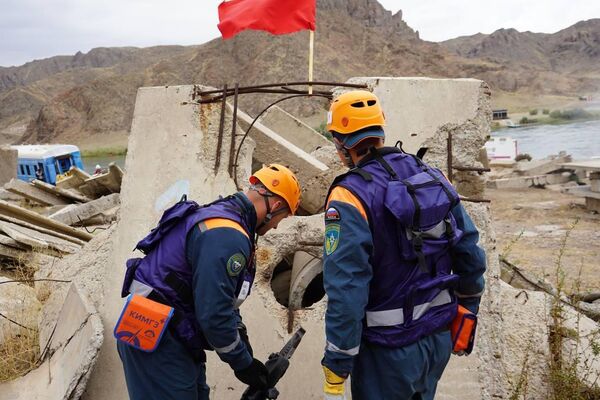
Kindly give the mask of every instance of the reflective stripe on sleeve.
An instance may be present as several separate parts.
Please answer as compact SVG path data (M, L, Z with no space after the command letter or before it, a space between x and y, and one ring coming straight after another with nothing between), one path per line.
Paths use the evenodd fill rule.
M400 325L404 323L404 311L401 307L396 309L380 311L367 311L366 314L367 327L380 327ZM442 291L430 302L420 304L413 307L413 312L412 319L417 320L423 316L427 311L433 307L444 305L452 302L452 298L449 291L447 289Z
M346 350L341 349L332 343L328 341L327 340L326 350L332 351L333 352L350 356L355 356L357 355L359 351L360 345L350 349Z
M224 347L218 347L212 346L213 348L216 352L221 354L228 353L234 350L240 342L241 340L240 336L238 331L235 341L229 345Z

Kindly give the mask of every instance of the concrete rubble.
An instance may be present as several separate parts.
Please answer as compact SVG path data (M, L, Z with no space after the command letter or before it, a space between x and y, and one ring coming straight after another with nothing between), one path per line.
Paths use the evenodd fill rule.
M102 400L128 398L121 365L111 334L123 304L120 294L126 259L140 255L131 251L137 241L155 225L164 210L186 194L201 205L245 186L253 164L281 162L297 172L304 189L303 212L310 215L290 218L258 241L256 280L250 297L240 309L257 358L264 359L282 346L296 327L303 326L307 332L291 363L289 371L277 387L285 400L322 399L322 374L320 365L324 344L324 312L327 302L319 285L324 227L322 212L326 191L334 176L342 172L332 146L284 111L275 108L257 122L241 150L235 177L230 170L241 135L231 136L232 108L226 107L225 126L219 139L220 105L197 105L192 101L197 86L139 88L130 136L126 164L127 173L122 178L118 224L88 239L80 252L62 258L42 261L34 277L74 281L70 290L62 282L37 282L37 297L46 298L39 320L40 342L57 349L44 365L58 365L69 354L72 360L57 384L38 377L38 381L27 381L48 372L43 365L24 377L0 387L0 400L20 383L29 385L28 398L46 398L45 392L56 394L56 398ZM552 297L546 294L513 287L502 281L490 208L486 203L462 202L480 231L480 243L488 253L487 287L482 301L476 349L470 357L452 357L439 386L437 400L509 399L527 364L531 400L548 398L548 312ZM490 132L490 90L484 82L471 79L383 78L352 78L351 83L365 83L379 96L387 116L387 145L402 139L404 149L411 153L427 147L425 160L451 176L461 195L473 199L483 199L487 177L479 172L448 170L448 139L452 140L453 167L484 167L480 152ZM244 388L227 366L209 351L207 371L213 399L239 399ZM89 306L80 306L77 321L95 321L93 327L72 331L59 337L75 337L88 350L72 355L69 341L58 341L52 331L69 307L89 300ZM594 322L567 308L568 326L583 336L598 328ZM75 221L69 214L89 215L95 212L90 202L61 210L51 216L66 226ZM238 129L246 131L253 119L238 109ZM15 250L22 244L8 235L0 245ZM566 340L564 352L571 355L583 349ZM115 203L116 197L102 200L103 208ZM96 306L103 325L104 345L99 319L92 309ZM71 181L69 190L85 185ZM74 376L80 376L79 384L73 389ZM600 371L598 364L591 362L592 371ZM162 157L166 151L178 157ZM75 171L70 178L82 175ZM571 324L576 316L579 324Z
M88 222L95 217L100 217L101 221L91 221L98 225L112 222L111 220L114 215L106 215L106 213L120 205L120 196L117 192L80 205L72 205L62 209L50 215L50 218L61 223L72 226Z
M53 322L53 332L41 346L44 351L44 360L38 368L15 380L0 384L0 398L8 400L67 400L80 398L85 389L93 364L103 340L102 331L102 323L95 309L80 292L76 286L72 285L59 312L57 317Z

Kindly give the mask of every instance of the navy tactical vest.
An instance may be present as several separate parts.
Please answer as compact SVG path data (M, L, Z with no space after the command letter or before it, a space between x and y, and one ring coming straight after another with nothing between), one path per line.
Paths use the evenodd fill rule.
M202 335L195 316L192 288L192 270L186 258L186 242L188 234L193 227L205 220L213 218L222 218L231 220L240 224L247 234L251 243L252 254L244 272L240 274L240 278L236 291L236 307L240 305L249 293L255 275L254 260L254 232L256 224L256 214L248 199L243 194L239 193L201 207L193 201L181 201L165 211L158 224L136 247L145 254L145 258L132 258L127 261L127 269L121 294L124 298L130 293L144 296L175 308L175 314L170 323L170 327L176 335L195 356L203 357L203 349L212 349Z
M366 341L388 347L400 347L417 341L421 338L446 328L455 316L457 307L452 288L456 285L458 277L452 274L452 263L449 249L463 236L450 210L459 203L459 197L455 190L440 171L427 165L415 156L407 154L396 148L385 148L377 150L373 148L357 167L336 179L329 190L339 186L346 188L360 200L367 214L374 247L370 260L373 270L363 329L363 337Z

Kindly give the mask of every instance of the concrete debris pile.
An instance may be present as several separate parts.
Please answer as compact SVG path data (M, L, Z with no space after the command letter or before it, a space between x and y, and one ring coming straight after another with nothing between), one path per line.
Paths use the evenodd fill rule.
M36 283L38 295L51 292L40 313L40 344L55 350L43 366L20 379L0 387L0 397L21 385L28 398L113 400L127 397L122 368L111 333L124 303L120 296L126 259L140 255L131 251L139 239L155 226L163 211L185 195L202 204L245 187L248 177L257 165L278 162L290 167L298 176L304 189L301 215L287 219L257 242L257 277L250 296L240 310L248 330L255 357L263 360L282 346L296 327L303 326L307 331L286 375L278 385L282 399L294 400L323 398L321 363L324 345L324 312L326 305L322 283L323 204L332 178L341 172L332 144L315 131L282 110L274 108L255 123L236 160L236 152L242 135L233 131L232 106L225 107L225 125L220 129L220 107L194 103L197 86L141 88L138 92L126 159L127 174L123 177L118 224L89 240L79 252L40 267L35 278L72 281L71 290L63 282ZM490 211L484 197L486 178L480 152L490 132L490 90L484 82L470 79L384 78L353 78L351 83L364 83L379 97L387 116L387 146L401 140L407 152L425 152L424 160L450 175L479 231L488 256L487 288L482 302L476 350L470 357L453 357L439 386L437 399L486 400L510 397L513 382L517 381L526 363L530 374L528 399L545 399L548 391L548 295L516 288L502 281ZM206 374L214 399L239 399L244 389L227 366L209 351ZM79 217L92 219L103 212L96 211L117 204L117 198L108 196L55 211L48 220L69 228ZM71 330L75 322L69 323L59 339L53 329L68 311L74 308L82 330ZM60 189L69 190L89 184L88 180L75 171ZM248 130L253 118L237 109L237 129ZM580 317L583 324L569 328L581 334L588 334L593 321ZM75 340L83 350L76 356L69 347ZM104 343L98 334L101 330L94 306L104 325ZM48 368L54 373L52 382L37 376L47 374ZM69 364L63 374L51 366ZM3 242L25 246L11 236ZM92 197L90 184L81 195Z
M571 162L572 158L564 152L539 160L522 160L513 165L498 166L491 175L490 179L487 183L487 187L498 189L521 189L531 187L542 187L565 184L571 181L574 173L573 169L564 168L563 164Z

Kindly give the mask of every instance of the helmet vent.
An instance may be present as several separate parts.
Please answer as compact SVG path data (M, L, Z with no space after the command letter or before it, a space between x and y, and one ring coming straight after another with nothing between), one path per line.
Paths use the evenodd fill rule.
M350 105L355 108L361 108L365 107L365 104L361 101L353 103Z
M373 106L378 102L375 100L368 100L367 102L368 106Z

